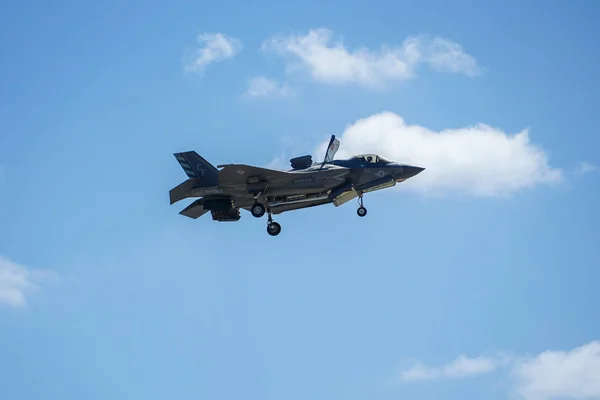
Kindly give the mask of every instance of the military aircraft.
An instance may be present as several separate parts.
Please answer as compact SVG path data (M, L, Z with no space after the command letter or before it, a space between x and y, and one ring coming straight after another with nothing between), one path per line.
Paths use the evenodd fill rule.
M425 168L397 163L376 154L364 154L341 160L333 160L341 142L332 135L323 161L314 163L311 154L290 159L291 170L283 171L241 164L212 165L194 151L174 153L176 159L187 175L189 179L170 190L170 204L192 197L200 197L179 213L195 220L210 211L214 221L238 221L240 217L240 209L248 210L254 217L259 218L268 215L267 231L272 237L281 233L281 226L273 220L272 214L332 203L337 207L358 196L359 206L356 213L362 218L368 213L363 203L363 195L368 192L391 187L422 172Z

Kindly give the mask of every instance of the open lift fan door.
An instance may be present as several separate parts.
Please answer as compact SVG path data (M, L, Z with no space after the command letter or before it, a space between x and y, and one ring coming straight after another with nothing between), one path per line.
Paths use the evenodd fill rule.
M291 166L294 169L304 169L310 167L312 164L312 156L310 155L307 155L299 157L293 158L290 160Z

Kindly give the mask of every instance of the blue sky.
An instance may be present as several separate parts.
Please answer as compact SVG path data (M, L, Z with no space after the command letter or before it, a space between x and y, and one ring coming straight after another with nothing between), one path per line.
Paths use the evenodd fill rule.
M600 6L594 1L565 2L371 1L363 4L303 2L292 5L279 2L209 4L188 1L152 2L111 0L95 3L56 1L51 4L4 1L0 6L0 399L162 399L166 398L273 399L509 399L600 398L600 325L598 311L600 198L598 140ZM194 221L177 214L186 204L169 205L167 191L187 178L172 154L193 149L216 165L233 162L286 167L290 157L310 153L321 159L323 145L333 133L341 139L340 156L370 151L428 168L410 182L364 197L369 216L358 219L354 202L278 215L283 231L276 239L267 235L264 222L244 213L238 223L215 223L209 217Z

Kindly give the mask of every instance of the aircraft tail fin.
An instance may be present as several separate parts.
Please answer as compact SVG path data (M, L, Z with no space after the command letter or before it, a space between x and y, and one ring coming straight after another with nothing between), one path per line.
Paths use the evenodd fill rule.
M218 180L218 169L194 151L188 151L186 152L174 153L174 155L181 167L190 179L200 179L200 182L204 184L217 184Z

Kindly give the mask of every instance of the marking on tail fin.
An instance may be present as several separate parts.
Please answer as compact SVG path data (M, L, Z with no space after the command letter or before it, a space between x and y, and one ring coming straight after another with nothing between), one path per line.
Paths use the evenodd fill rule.
M218 181L218 170L206 160L194 151L188 151L186 152L174 153L175 158L190 179L200 179L203 184L207 184L216 185Z
M178 162L185 172L189 178L195 178L198 176L197 175L189 164L184 156L180 153L176 154L175 155L175 156Z

